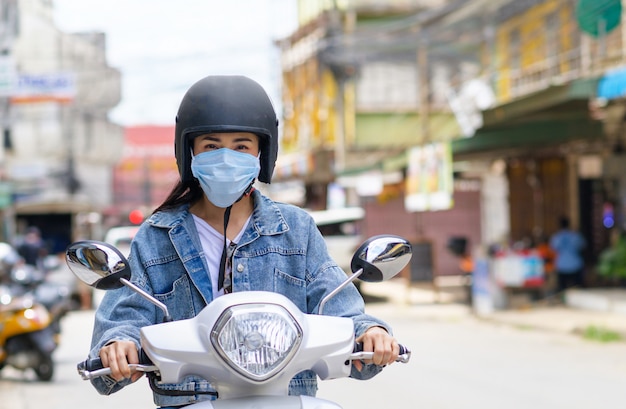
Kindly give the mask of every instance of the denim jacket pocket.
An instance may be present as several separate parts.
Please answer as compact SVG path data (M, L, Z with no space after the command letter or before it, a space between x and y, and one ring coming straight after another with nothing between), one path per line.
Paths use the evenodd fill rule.
M306 284L305 280L290 275L278 269L274 269L274 291L291 299L301 311L307 311L306 294Z
M166 305L172 318L176 320L191 318L195 315L190 280L185 274L172 283L172 290L166 293L158 294L154 294L155 298Z

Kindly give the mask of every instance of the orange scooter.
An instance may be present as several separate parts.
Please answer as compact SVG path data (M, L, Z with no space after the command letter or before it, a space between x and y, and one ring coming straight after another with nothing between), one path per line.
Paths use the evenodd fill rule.
M50 326L51 322L50 314L44 306L35 302L31 296L12 297L9 291L5 288L0 288L0 370L7 365L23 371L32 368L40 381L49 381L53 378L54 368L52 354L57 345L54 338L54 332Z

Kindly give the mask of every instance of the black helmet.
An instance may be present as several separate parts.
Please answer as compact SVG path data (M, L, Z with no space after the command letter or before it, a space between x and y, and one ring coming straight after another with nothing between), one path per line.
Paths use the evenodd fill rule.
M268 95L258 83L244 76L208 76L198 81L187 91L182 100L176 117L175 138L175 153L177 164L182 181L186 182L193 179L191 168L191 142L193 138L202 134L217 132L249 132L259 136L260 158L260 173L258 178L261 182L270 183L278 152L278 119Z

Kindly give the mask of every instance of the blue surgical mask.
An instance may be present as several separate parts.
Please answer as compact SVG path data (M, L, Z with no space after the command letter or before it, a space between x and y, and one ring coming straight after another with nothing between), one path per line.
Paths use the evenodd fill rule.
M258 157L250 154L237 151L227 148L222 148L215 150L203 152L192 157L191 166L192 175L198 179L203 190L209 200L218 207L225 208L235 203L245 192L258 175L260 171L260 163Z

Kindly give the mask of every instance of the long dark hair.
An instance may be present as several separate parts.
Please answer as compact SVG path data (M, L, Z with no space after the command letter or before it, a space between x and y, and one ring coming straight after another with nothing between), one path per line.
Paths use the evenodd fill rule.
M155 209L152 214L162 211L174 209L183 204L193 203L201 199L204 194L197 179L195 178L186 182L179 180L162 204Z

